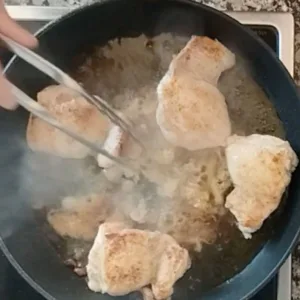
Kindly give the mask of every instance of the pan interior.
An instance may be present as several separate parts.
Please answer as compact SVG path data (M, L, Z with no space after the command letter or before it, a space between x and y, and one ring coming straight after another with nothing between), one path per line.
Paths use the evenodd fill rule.
M85 50L79 55L75 57L71 74L92 93L110 100L116 108L123 110L130 108L132 113L138 113L136 104L137 98L145 108L151 106L158 100L154 97L157 84L165 73L173 56L182 49L190 37L166 33L150 38L144 35L134 38L123 38L110 41L107 45L95 46ZM231 278L245 267L272 236L275 229L275 224L281 209L279 209L272 217L267 220L261 230L255 234L251 240L244 239L236 227L233 217L227 212L216 229L217 238L213 243L204 245L200 253L192 251L193 264L191 268L176 286L176 292L173 299L181 299L207 291ZM89 160L82 162L68 160L64 161L43 155L31 154L26 158L26 182L39 182L39 188L35 190L31 188L32 198L36 200L37 210L36 216L47 236L63 260L74 257L78 252L84 253L82 257L83 264L91 244L78 240L62 239L53 232L45 220L45 213L49 207L59 205L58 201L64 196L76 193L82 194L100 186L101 174L94 170L94 163ZM266 94L249 74L246 62L238 55L236 67L226 72L220 79L219 88L225 95L233 128L233 133L247 135L254 133L267 134L284 137L283 126ZM73 173L79 174L76 179L68 180ZM62 171L62 164L65 165L67 172ZM47 174L47 180L43 181L44 175ZM43 168L39 162L43 159Z
M245 69L242 63L221 78L220 88L226 96L232 120L238 132L244 129L247 134L254 132L283 136L282 126L265 94L256 84L252 78L263 86L283 123L287 139L298 155L300 150L299 136L300 132L299 118L300 110L299 98L288 73L268 49L244 28L220 13L187 0L168 0L164 1L148 0L103 0L75 12L42 30L39 35L40 43L39 53L83 82L91 92L96 91L101 95L121 93L119 83L115 80L109 90L99 91L102 81L110 82L103 74L109 75L109 62L106 68L96 54L109 41L119 37L139 37L142 33L152 37L164 33L173 33L180 41L183 36L186 42L192 35L205 35L216 39L247 60ZM74 248L86 246L79 241L62 240L49 229L41 207L55 205L59 199L77 191L90 191L92 184L90 173L96 182L98 173L89 161L79 162L28 152L25 137L28 114L20 108L12 113L0 109L0 141L6 147L0 147L1 166L0 197L0 246L24 278L47 299L67 300L96 299L107 300L116 299L110 296L89 292L86 282L65 267L57 253L72 255ZM273 275L287 256L299 233L300 191L297 183L300 177L299 167L293 175L289 196L282 214L283 206L269 219L251 241L244 240L230 222L225 222L224 229L216 243L204 247L199 255L195 255L193 267L176 286L173 300L190 299L247 299ZM19 59L15 59L6 70L7 78L32 97L45 87L54 83L50 79ZM150 73L145 77L139 77L132 87L153 78L153 71L159 69L155 83L160 79L166 68L154 64L149 67ZM37 199L37 213L35 219L28 201ZM84 72L82 68L87 59L93 64L92 70ZM141 299L141 295L133 294L119 299ZM98 69L102 71L96 76L97 82L89 75ZM231 280L225 281L248 265L246 268ZM242 74L249 67L252 77ZM84 49L93 45L100 45L93 49ZM132 64L133 69L139 60L135 59ZM203 290L211 290L207 293L200 294ZM215 288L221 281L226 283ZM146 53L142 47L142 57ZM178 50L171 47L171 52ZM184 43L179 41L180 48ZM130 51L125 49L124 55ZM49 240L54 247L50 247Z

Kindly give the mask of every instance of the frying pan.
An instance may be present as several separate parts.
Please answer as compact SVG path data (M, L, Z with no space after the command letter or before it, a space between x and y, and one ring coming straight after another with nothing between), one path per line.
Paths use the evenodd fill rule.
M145 0L108 0L78 9L42 29L38 34L40 42L39 53L66 71L70 71L74 67L72 58L81 53L87 45L104 45L107 41L119 37L136 37L143 33L151 37L166 31L189 36L193 34L204 35L217 39L248 61L249 72L264 90L273 104L284 126L286 137L299 157L300 149L300 100L294 83L288 72L268 46L246 28L234 20L222 13L205 6L185 0L167 0L163 1ZM45 236L28 202L30 191L23 189L20 183L20 170L25 151L22 143L25 139L25 132L28 116L20 107L16 112L0 111L0 200L0 246L9 260L22 276L41 294L47 299L68 300L103 300L116 299L107 295L98 294L88 291L85 282L65 267ZM190 274L177 284L172 299L235 300L248 299L267 283L277 271L291 252L298 239L300 223L300 188L297 184L300 178L299 167L293 175L284 207L270 230L266 224L261 231L267 231L268 237L257 251L252 255L244 268L215 286L205 289L201 289L201 282L191 288L187 280L202 272L209 274L209 267L202 268L201 264L196 265ZM43 88L52 83L48 78L18 58L13 58L6 69L6 77L33 98ZM132 293L119 299L140 299L139 293ZM219 266L226 262L221 258L218 262ZM229 248L228 252L239 252Z

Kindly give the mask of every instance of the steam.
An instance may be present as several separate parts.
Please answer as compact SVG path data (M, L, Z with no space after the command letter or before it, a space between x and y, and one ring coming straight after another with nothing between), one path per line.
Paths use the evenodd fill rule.
M23 154L20 172L19 176L21 188L31 196L29 200L32 206L37 209L47 206L60 205L61 200L65 197L73 195L72 196L88 195L94 191L97 192L101 186L99 179L100 174L94 169L93 163L86 160L66 159L44 153L32 152L27 145L23 145Z

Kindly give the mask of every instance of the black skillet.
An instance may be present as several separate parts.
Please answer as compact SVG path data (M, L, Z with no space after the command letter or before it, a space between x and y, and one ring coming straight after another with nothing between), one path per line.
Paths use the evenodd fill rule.
M68 71L74 67L72 58L81 53L87 45L102 45L111 39L118 37L136 37L143 33L149 36L154 36L162 32L173 32L189 36L193 34L206 35L219 40L248 61L251 74L268 95L284 125L286 137L299 156L300 149L300 100L294 83L288 72L270 49L249 30L234 20L224 14L202 5L184 0L147 1L141 0L108 0L78 9L40 31L38 35L40 40L40 53L63 69ZM25 131L28 114L20 108L15 112L0 111L0 170L1 174L0 189L0 246L9 260L26 280L47 299L70 300L102 300L115 299L107 295L96 294L88 291L85 282L65 267L53 248L46 239L42 230L35 218L31 208L27 205L30 191L22 189L20 178L21 159L25 152L24 146L20 141L25 140ZM173 299L235 300L248 299L269 281L289 255L297 241L300 222L300 189L297 184L300 178L299 167L294 173L286 202L279 217L272 224L271 229L266 225L262 230L269 237L247 259L246 267L218 277L215 286L197 281L192 284L189 280L200 276L212 278L218 273L211 270L220 269L223 273L222 264L228 264L221 255L217 265L202 267L201 262L196 264L188 275L176 285ZM52 83L49 79L33 68L19 59L13 59L6 70L6 77L32 97L41 89ZM119 299L139 299L139 294L135 293ZM239 251L233 247L227 249L228 254L238 255Z

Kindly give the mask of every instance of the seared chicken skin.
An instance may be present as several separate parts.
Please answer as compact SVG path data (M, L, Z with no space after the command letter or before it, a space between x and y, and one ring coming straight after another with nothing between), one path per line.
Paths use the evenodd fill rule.
M234 184L234 189L227 197L225 205L232 213L236 217L239 228L246 238L251 238L251 234L260 228L265 220L279 205L283 194L291 179L291 174L295 169L298 163L298 159L288 142L273 136L254 134L246 137L238 136L233 136L228 139L228 145L226 149L226 155L229 173Z
M174 76L185 76L199 81L203 80L215 86L217 85L220 75L226 70L232 68L235 64L235 56L232 52L219 42L217 40L213 40L205 36L193 36L187 44L172 61L169 67L169 71Z
M104 223L99 227L99 231L89 255L87 269L89 288L96 292L108 293L113 296L124 295L150 285L155 299L160 300L168 298L173 292L173 285L186 271L190 266L190 259L187 251L178 245L176 241L168 235L157 232L153 232L127 228L122 223Z
M215 147L224 145L231 132L231 125L224 96L221 93L216 86L219 78L222 72L232 67L235 63L235 56L227 48L217 41L214 41L206 37L200 37L194 36L185 47L171 63L168 71L160 82L157 88L158 98L158 105L156 113L156 120L166 140L176 146L185 148L189 150L196 150Z
M91 142L103 143L111 126L111 123L106 116L102 115L94 106L89 103L82 97L66 87L59 85L54 85L46 88L37 94L37 102L44 107L65 126L77 133L83 136ZM30 148L35 151L40 151L67 158L84 158L90 153L89 149L57 129L49 125L40 119L31 115L29 121L27 128L27 141Z

